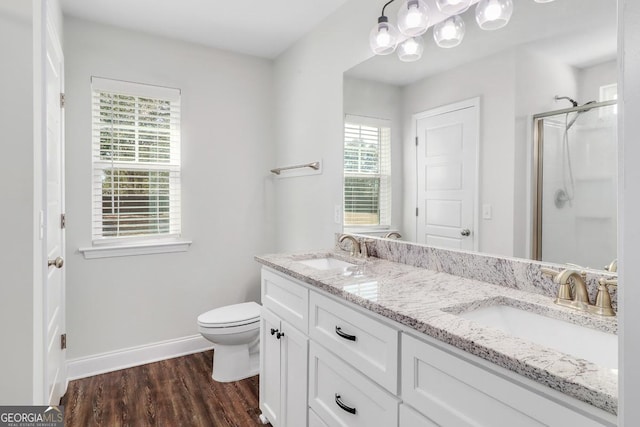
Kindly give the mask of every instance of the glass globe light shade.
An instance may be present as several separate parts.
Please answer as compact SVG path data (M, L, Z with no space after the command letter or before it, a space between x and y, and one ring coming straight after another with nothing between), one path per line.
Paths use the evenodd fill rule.
M470 6L472 0L436 0L436 4L440 12L446 15L457 15L462 13L466 11Z
M372 30L369 38L371 50L377 55L387 55L392 53L395 51L398 41L398 33L394 26L389 23L387 16L382 16L378 18L378 23Z
M425 33L429 25L429 12L428 7L423 0L408 0L399 8L397 21L399 31L403 34L410 37L418 36Z
M434 26L433 32L434 40L439 47L446 48L452 48L458 46L462 41L465 34L465 24L463 19L459 15L450 17Z
M420 59L424 50L424 42L422 36L408 38L408 39L398 45L398 51L397 51L399 59L404 62L412 62L416 61Z
M481 29L486 30L495 30L506 26L510 19L513 12L513 4L512 0L481 0L476 7L476 20Z

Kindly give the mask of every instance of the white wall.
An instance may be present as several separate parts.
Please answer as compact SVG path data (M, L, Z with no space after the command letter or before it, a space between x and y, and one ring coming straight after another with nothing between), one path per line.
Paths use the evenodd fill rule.
M275 63L276 165L287 165L323 159L323 174L300 178L281 179L276 183L277 219L277 250L286 251L332 247L335 233L341 231L341 224L334 222L334 206L342 204L343 91L342 86L343 72L371 56L366 40L380 10L366 0L350 0L279 57Z
M619 301L621 301L619 316L620 324L620 369L621 375L619 387L620 397L619 425L627 427L637 426L640 422L640 365L640 302L640 288L637 284L640 277L640 223L640 171L638 164L640 157L640 78L640 4L637 0L622 0L618 2L619 8L619 54L623 59L619 66L620 78L619 83L623 106L619 122L619 228L618 254L619 258Z
M391 229L399 230L402 235L407 234L402 227L402 187L403 167L403 129L401 97L401 90L399 86L345 76L343 82L344 104L344 115L348 114L385 119L391 121L391 148L392 200Z
M34 246L32 221L34 208L33 191L34 186L33 99L33 78L31 72L33 65L31 2L22 0L4 0L0 8L0 57L4 58L0 71L0 85L4 100L0 105L0 126L4 153L0 158L0 194L2 198L2 208L0 212L0 223L3 224L3 243L0 247L0 255L3 277L0 286L0 323L2 330L3 349L0 353L0 377L2 381L0 388L0 405L32 403L33 367L33 258Z
M274 232L271 204L273 199L269 169L274 166L272 66L270 61L208 48L74 19L65 20L67 169L67 296L68 360L80 357L197 334L196 318L200 313L224 305L259 299L259 267L253 259L254 255L271 251ZM91 157L90 76L97 76L179 88L182 92L182 206L183 238L194 240L189 252L181 253L87 260L76 251L91 244Z
M617 62L613 60L578 70L578 85L577 100L580 104L590 101L600 101L599 96L599 88L602 86L617 83Z

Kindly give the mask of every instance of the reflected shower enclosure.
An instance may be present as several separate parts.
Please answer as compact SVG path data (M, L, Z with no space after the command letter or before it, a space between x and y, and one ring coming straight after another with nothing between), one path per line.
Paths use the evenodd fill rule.
M616 101L588 102L581 106L534 115L534 185L533 258L544 261L571 262L586 267L601 269L616 259L617 229L617 110Z

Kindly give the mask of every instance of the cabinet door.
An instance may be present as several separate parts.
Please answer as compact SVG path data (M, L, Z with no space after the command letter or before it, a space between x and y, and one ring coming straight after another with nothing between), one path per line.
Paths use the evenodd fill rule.
M307 399L308 385L307 387L308 347L308 338L303 334L286 322L281 321L281 329L284 334L281 338L281 369L282 375L281 379L282 389L282 425L288 427L292 427L307 426L307 421L308 403Z
M281 424L280 416L281 400L281 351L280 342L275 335L270 334L272 330L280 331L280 319L263 306L261 313L260 344L260 375L259 379L260 385L260 407L262 414L268 418L273 427L279 427Z

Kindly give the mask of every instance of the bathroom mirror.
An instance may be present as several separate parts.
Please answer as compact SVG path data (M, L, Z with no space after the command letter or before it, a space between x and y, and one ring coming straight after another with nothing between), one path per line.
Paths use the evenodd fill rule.
M437 47L431 27L424 35L424 55L416 62L401 62L396 54L374 57L344 72L345 158L344 179L344 231L382 236L396 230L402 239L439 247L459 249L602 269L616 259L617 135L616 3L611 0L557 0L540 4L533 0L514 1L514 11L508 26L494 31L482 31L475 22L475 5L462 15L466 29L462 44L453 48ZM395 9L386 13L395 20Z

